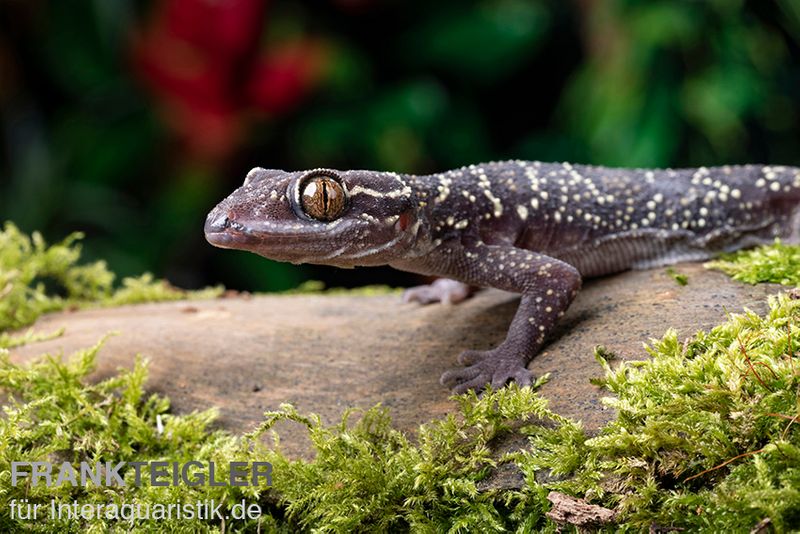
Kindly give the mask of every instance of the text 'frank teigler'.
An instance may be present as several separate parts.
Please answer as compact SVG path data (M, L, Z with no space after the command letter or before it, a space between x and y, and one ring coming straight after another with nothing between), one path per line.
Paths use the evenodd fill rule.
M125 486L129 483L137 487L147 483L151 486L177 486L182 484L188 486L256 486L267 487L272 485L272 465L268 462L230 462L225 466L219 467L212 461L207 462L193 461L183 462L150 461L146 462L80 462L76 468L71 462L11 462L11 478L12 486L28 482L33 486L42 484L48 487L68 485L74 486L85 486L89 483L98 486ZM133 474L126 483L126 476L129 472Z

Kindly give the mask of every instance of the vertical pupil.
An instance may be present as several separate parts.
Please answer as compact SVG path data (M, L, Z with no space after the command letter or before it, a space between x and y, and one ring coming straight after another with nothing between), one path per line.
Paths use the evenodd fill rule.
M299 187L302 188L299 208L307 215L315 219L323 221L330 221L341 215L345 208L346 194L341 184L336 179L324 176L317 176Z

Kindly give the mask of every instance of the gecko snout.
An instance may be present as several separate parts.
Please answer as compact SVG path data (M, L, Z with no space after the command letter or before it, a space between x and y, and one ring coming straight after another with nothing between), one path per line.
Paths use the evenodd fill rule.
M204 231L206 235L223 232L230 227L232 218L230 213L222 210L214 210L207 218L205 224Z
M249 250L246 247L252 246L258 239L253 233L251 229L237 220L237 214L234 210L221 208L218 207L209 214L204 225L204 231L206 239L209 243L217 247L224 248L242 249Z

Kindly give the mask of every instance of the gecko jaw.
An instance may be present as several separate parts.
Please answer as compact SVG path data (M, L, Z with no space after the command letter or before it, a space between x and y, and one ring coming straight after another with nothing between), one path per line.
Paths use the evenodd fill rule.
M212 212L206 220L204 231L206 239L210 244L218 248L249 251L271 259L296 263L311 262L316 255L308 255L308 248L312 247L327 235L329 241L338 241L343 236L347 236L346 226L342 227L338 221L333 223L312 223L316 228L308 227L309 223L279 224L260 221L249 224L241 222L232 210L220 209ZM339 244L340 249L330 257L336 256L352 245L346 240Z
M219 248L230 249L248 250L258 241L255 237L243 232L236 230L229 229L221 231L205 231L206 240L212 245Z

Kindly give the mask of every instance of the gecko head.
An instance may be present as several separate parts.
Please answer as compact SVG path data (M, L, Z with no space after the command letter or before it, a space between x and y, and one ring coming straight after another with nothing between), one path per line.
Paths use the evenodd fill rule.
M244 183L210 212L205 223L205 238L213 245L224 248L247 250L271 259L296 263L312 263L349 267L357 265L379 265L401 256L414 242L420 225L412 191L405 178L399 174L367 171L340 171L323 169L301 172L290 172L256 168L249 172Z

